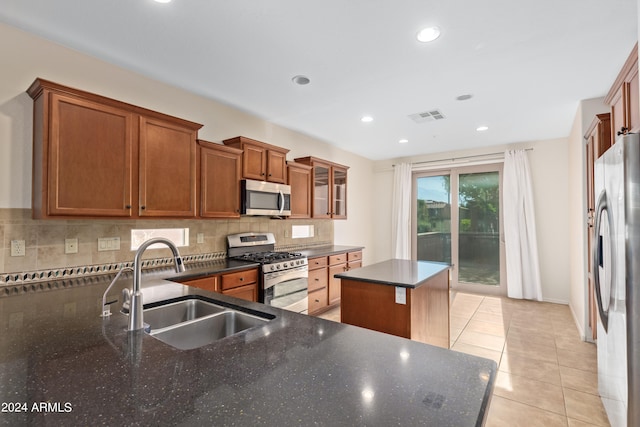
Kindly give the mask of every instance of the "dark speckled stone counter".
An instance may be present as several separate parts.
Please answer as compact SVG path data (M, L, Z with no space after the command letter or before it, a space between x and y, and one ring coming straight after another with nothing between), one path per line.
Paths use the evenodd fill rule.
M434 276L450 268L449 264L433 262L396 259L391 259L374 264L335 275L335 277L373 283L410 288L416 288Z
M100 317L100 299L109 282L9 297L0 299L0 401L11 411L0 414L0 423L8 425L194 425L263 425L267 426L312 425L403 425L468 426L479 425L487 411L496 370L495 362L356 327L289 312L165 281L160 273L143 276L143 294L154 295L148 287L156 285L170 287L175 295L196 295L235 305L241 310L255 310L275 317L270 322L197 349L182 351L165 344L142 332L126 332L126 317L118 312L105 319ZM115 295L125 286L130 286L130 280L124 279L116 284ZM34 410L41 402L45 402L45 411ZM164 277L176 276L165 272Z

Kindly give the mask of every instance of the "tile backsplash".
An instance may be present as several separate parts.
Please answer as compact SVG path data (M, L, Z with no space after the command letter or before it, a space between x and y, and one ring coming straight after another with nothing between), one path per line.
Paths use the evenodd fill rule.
M287 249L322 244L333 244L333 222L329 220L276 220L264 217L244 217L233 220L188 219L180 220L117 220L101 219L37 220L31 219L31 209L0 209L0 240L3 244L0 253L0 273L18 273L59 268L96 265L132 261L135 253L130 250L131 229L154 228L189 228L190 240L189 246L180 248L181 255L190 255L220 253L226 252L226 235L244 232L270 232L275 235L277 248ZM314 237L299 239L292 239L292 225L313 225L315 232ZM120 249L112 251L98 251L98 238L120 238ZM26 256L11 257L11 240L25 240ZM78 252L73 254L65 254L65 239L78 239ZM165 249L156 249L145 252L145 258L160 258L169 256L170 252ZM202 233L204 238L202 243L197 243L197 233Z

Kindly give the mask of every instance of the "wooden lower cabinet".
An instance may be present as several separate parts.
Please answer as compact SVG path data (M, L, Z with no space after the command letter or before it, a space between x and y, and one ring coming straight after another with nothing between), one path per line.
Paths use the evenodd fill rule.
M206 290L220 293L237 298L255 302L258 300L258 268L251 269L218 275L213 275L195 279L180 280L179 282L183 284L200 288Z
M430 344L449 349L450 341L449 308L449 273L447 269L429 279L419 287L413 288L405 288L406 303L400 304L396 303L397 293L396 286L385 284L380 284L354 279L342 279L341 322Z
M341 280L334 277L335 274L342 273L351 269L360 268L362 265L362 251L352 251L328 256L309 258L309 288L308 292L309 304L309 314L319 314L327 310L340 304L341 298Z
M258 300L258 268L254 268L249 270L245 270L237 272L224 274L221 277L221 293L227 295L254 302Z
M324 311L328 306L328 283L327 256L309 260L308 295L309 313L318 313Z
M220 292L219 283L219 276L215 275L216 276L209 276L201 278L180 281L180 283L210 291L216 292Z

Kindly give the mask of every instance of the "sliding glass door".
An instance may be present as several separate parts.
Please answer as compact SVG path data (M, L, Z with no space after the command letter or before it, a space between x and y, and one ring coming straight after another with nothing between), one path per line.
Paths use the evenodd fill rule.
M501 179L502 169L501 165L485 165L476 167L458 168L442 171L414 174L414 212L413 257L418 260L445 262L452 265L452 288L486 294L506 294L506 288L503 284L504 274L504 246L502 240Z

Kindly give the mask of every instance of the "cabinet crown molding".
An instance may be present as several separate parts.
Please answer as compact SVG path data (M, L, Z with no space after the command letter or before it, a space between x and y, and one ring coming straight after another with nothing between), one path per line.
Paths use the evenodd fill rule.
M162 113L149 109L124 102L86 91L74 88L37 77L26 91L31 98L35 100L42 95L45 90L62 94L67 94L79 98L125 110L133 113L151 118L166 120L170 118L172 122L182 127L197 131L204 126L198 123Z

